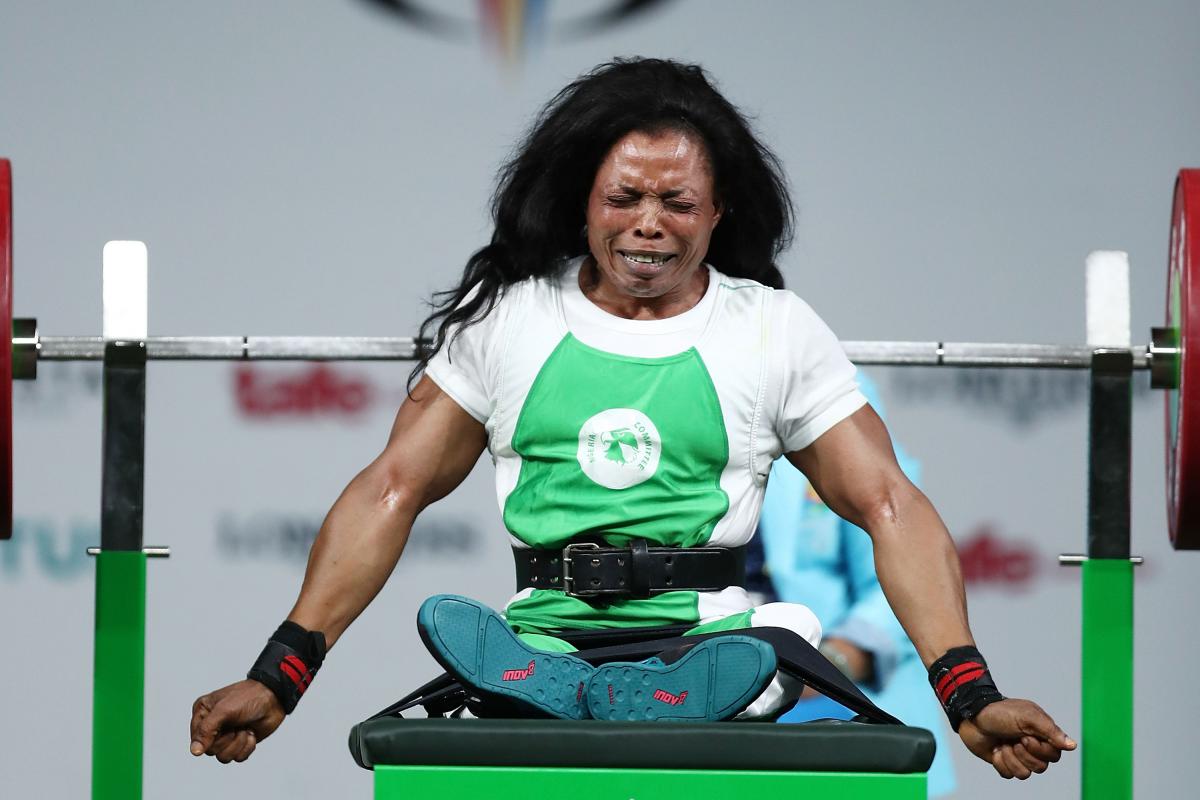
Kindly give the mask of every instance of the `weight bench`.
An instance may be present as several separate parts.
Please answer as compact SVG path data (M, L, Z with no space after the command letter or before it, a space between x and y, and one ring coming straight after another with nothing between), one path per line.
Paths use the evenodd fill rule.
M563 797L579 800L725 800L795 797L807 800L926 800L926 774L936 750L932 733L921 728L834 721L794 724L749 722L663 723L506 719L410 719L383 716L356 725L350 733L350 749L358 765L374 771L374 799L396 800L427 797L439 800L522 800Z
M731 633L753 636L773 644L782 668L861 715L855 720L789 724L763 722L659 723L507 718L502 707L472 706L469 695L451 675L441 675L351 730L350 750L358 765L374 771L375 800L424 797L446 800L522 800L568 796L573 800L724 800L773 796L826 800L925 800L927 772L936 750L933 735L925 729L907 727L877 707L803 639L784 629L758 628L681 637L682 627L566 632L556 634L580 648L576 655L594 664L647 657L673 647ZM406 720L401 713L420 704L431 717ZM477 712L478 719L456 717L463 704Z

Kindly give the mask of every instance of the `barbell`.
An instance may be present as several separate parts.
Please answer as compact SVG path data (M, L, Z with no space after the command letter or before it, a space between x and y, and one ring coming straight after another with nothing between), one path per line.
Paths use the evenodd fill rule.
M1152 386L1165 390L1166 481L1169 534L1175 549L1200 549L1200 393L1200 356L1189 353L1189 340L1200 320L1200 272L1200 169L1183 169L1175 184L1170 240L1165 327L1152 329L1149 344L1128 347L1135 370L1150 370ZM0 336L0 486L0 538L12 537L12 380L35 378L38 361L103 361L107 342L104 336L41 336L34 318L13 319L12 184L10 162L0 158L0 330L12 329L11 338ZM159 336L143 340L147 360L313 360L414 360L422 342L410 337ZM843 341L849 359L860 365L998 368L1090 369L1098 345L876 341Z

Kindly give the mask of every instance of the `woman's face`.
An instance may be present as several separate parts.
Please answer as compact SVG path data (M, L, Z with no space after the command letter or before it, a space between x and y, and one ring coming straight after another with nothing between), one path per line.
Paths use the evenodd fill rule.
M669 130L652 134L633 132L620 139L606 156L596 173L586 212L588 246L596 264L597 278L592 297L603 305L612 304L620 308L640 307L663 311L684 302L696 303L706 287L707 274L699 270L721 212L715 197L711 168L706 148L694 134ZM687 306L670 312L681 313Z

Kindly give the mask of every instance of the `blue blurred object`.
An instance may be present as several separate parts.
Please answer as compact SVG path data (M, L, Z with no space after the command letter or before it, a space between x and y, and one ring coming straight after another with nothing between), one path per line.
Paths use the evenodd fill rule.
M823 624L825 638L842 638L873 655L874 675L871 684L860 686L872 701L909 725L931 729L937 741L937 753L928 777L929 794L932 798L952 792L956 785L950 754L952 744L944 714L927 681L926 669L888 604L876 577L871 539L863 530L841 519L820 500L804 476L782 457L772 466L759 526L764 568L755 580L754 557L748 557L748 588L784 601L807 605ZM802 700L779 722L801 722L825 718L849 719L853 714L835 701L820 696ZM858 377L861 389L880 416L884 416L875 385L860 371ZM912 481L919 482L919 464L895 444L898 462Z

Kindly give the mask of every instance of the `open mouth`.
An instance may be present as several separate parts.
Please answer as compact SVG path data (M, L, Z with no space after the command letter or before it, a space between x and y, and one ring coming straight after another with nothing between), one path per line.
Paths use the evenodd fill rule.
M617 251L631 269L640 274L655 273L659 271L675 257L675 253L664 253L625 251Z

